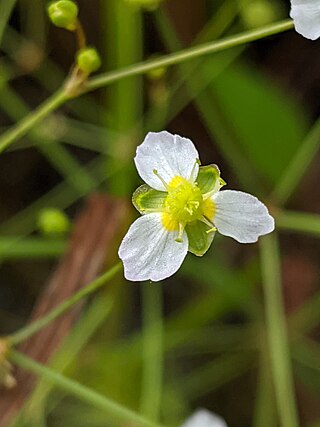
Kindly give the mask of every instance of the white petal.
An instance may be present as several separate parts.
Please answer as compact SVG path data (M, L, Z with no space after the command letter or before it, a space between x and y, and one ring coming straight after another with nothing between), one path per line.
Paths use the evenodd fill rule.
M274 230L274 219L269 215L267 207L255 197L249 194L239 191L225 190L215 194L212 198L216 206L215 215L213 221L216 227L220 233L233 238L241 243L252 243L257 241L259 236L267 234Z
M290 15L294 22L296 31L305 37L309 39L314 40L320 37L320 0L291 0L291 10Z
M187 179L191 179L194 182L197 176L199 167L196 162L199 157L197 150L191 140L182 137L178 135L173 135L165 131L157 133L149 132L143 143L137 147L135 162L139 175L148 185L157 190L162 191L166 190L164 185L154 173L155 169L167 184L176 176L181 176ZM194 175L191 177L192 171Z
M182 427L227 427L227 425L225 421L220 417L205 409L201 409L197 411L189 418L182 424Z
M137 219L130 227L119 248L119 257L123 260L125 277L129 280L134 281L142 281L147 280L158 281L166 278L174 274L180 267L187 253L188 247L188 239L186 233L183 234L183 242L179 243L176 242L177 232L171 232L166 230L163 226L161 220L161 214L157 213L151 213L143 216Z

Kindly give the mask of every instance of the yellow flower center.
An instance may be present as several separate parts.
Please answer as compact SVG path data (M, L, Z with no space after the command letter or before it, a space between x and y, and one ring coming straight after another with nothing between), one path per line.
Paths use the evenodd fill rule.
M186 224L197 220L206 221L210 227L210 221L214 218L215 208L214 202L210 198L204 199L202 194L197 184L196 183L192 183L180 176L176 176L171 181L166 187L167 187L168 194L165 200L165 210L162 214L162 225L169 231L179 231L177 241L181 241L181 237Z
M171 180L168 186L168 195L165 201L166 212L170 215L175 222L185 224L199 219L202 215L202 209L203 201L201 192L197 185L189 182L184 178L177 176Z

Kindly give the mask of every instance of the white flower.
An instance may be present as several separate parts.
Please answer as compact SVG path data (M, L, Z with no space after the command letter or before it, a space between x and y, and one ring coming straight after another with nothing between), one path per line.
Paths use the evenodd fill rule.
M225 183L220 177L220 170L214 165L199 167L199 158L197 150L189 139L163 131L159 133L149 133L142 144L137 149L135 162L139 175L146 183L137 189L133 196L133 203L142 216L131 225L119 248L119 256L123 260L125 276L128 280L137 281L149 280L158 281L173 275L180 267L188 251L201 257L211 245L216 230L242 243L256 242L259 236L269 233L274 230L274 222L265 205L252 195L238 191L227 190L218 192Z
M320 37L320 0L291 0L291 10L290 15L294 22L295 27L296 31L305 37L309 39L314 40Z
M209 411L205 409L200 409L197 411L189 418L183 423L181 427L227 427L227 425L225 421L220 417Z

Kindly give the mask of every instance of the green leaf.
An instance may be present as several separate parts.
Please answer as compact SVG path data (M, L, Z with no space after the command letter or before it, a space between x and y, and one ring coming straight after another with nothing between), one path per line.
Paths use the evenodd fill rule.
M166 192L161 192L153 189L146 184L143 184L135 191L132 198L132 202L136 209L142 214L150 212L154 212L161 211L164 207L167 194Z
M225 119L225 124L232 133L234 140L244 155L260 174L272 184L275 184L297 151L306 132L307 124L306 118L298 104L290 94L280 89L267 78L253 68L240 62L221 73L210 85L207 96L217 103L220 111ZM209 60L203 70L204 73L210 73L213 66ZM210 121L218 120L210 110L206 112ZM227 142L224 138L220 142L225 150L228 150Z
M198 256L203 256L209 248L213 240L215 233L213 232L208 233L209 227L201 221L194 221L186 225L185 230L187 234L189 242L189 246L188 251Z
M203 166L199 168L199 172L196 181L201 192L203 194L210 192L214 190L218 191L225 183L220 177L220 172L218 166L214 165L209 165L207 166Z

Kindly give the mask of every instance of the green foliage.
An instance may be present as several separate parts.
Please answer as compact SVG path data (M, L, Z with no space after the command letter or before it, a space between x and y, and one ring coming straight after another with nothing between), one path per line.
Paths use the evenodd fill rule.
M290 96L280 89L268 79L248 65L239 62L222 73L212 83L209 89L211 95L218 104L240 147L256 170L274 186L296 153L306 132L306 118L300 107ZM209 61L205 68L204 73L211 73Z
M169 128L178 133L192 133L202 158L218 161L223 177L245 191L257 191L268 202L276 217L278 230L290 234L290 249L280 233L281 253L276 237L262 241L259 258L256 246L241 246L217 236L207 252L214 235L200 222L188 224L189 250L202 258L190 254L177 275L162 284L128 284L121 279L118 264L38 321L17 330L10 338L17 345L99 288L100 292L83 307L70 335L45 368L17 353L12 353L13 362L43 378L14 422L15 426L92 427L133 425L178 426L198 405L207 406L225 417L229 426L296 427L291 367L291 355L294 375L317 401L320 391L319 346L311 332L319 323L319 295L312 296L294 313L284 315L281 291L281 260L286 273L296 242L294 233L298 232L303 279L307 283L313 252L316 259L320 232L320 216L305 211L318 208L306 194L295 202L299 210L286 210L286 205L319 149L320 121L307 133L307 115L293 95L275 83L245 52L245 44L292 28L292 21L274 23L282 9L279 1L225 0L211 3L212 16L206 16L200 2L189 2L207 23L190 48L184 49L173 25L165 17L161 2L157 0L110 0L100 3L92 13L95 29L85 15L83 25L91 36L99 32L100 38L93 41L101 50L107 72L81 82L79 93L109 86L102 96L87 94L71 101L65 92L66 69L57 63L70 64L75 55L59 40L57 51L49 57L45 46L50 46L41 0L0 1L0 34L2 57L0 67L0 100L2 133L0 137L2 195L0 211L1 307L0 316L4 334L21 326L30 304L25 297L42 287L44 277L64 251L68 240L56 235L70 231L70 221L62 211L69 207L71 214L81 209L82 198L95 191L121 194L129 200L138 178L131 165L136 146L147 132ZM78 7L73 1L61 0L49 4L48 13L52 24L73 31L78 29ZM134 193L133 201L138 211L162 207L166 195L143 185ZM216 166L200 167L197 183L203 193L225 184ZM87 48L76 55L77 66L87 75L100 67L100 56L94 48ZM8 21L16 2L23 19L18 33ZM40 94L53 93L60 84L61 89L36 109ZM37 171L49 181L33 191L38 178ZM163 56L157 51L162 44L151 38L156 31L164 46ZM108 247L108 252L115 259L118 247L115 242ZM77 82L79 70L75 67L67 78ZM183 6L177 15L182 26L186 15ZM242 32L241 26L254 28L270 22L270 26ZM27 306L12 308L12 301L25 301ZM143 86L141 74L151 73ZM17 161L13 180L9 169ZM155 53L153 58L141 63L141 59ZM63 103L68 103L65 109L55 112ZM192 25L186 19L188 36ZM33 236L39 228L44 236ZM153 14L143 14L142 10L152 10ZM320 424L313 419L312 427Z

